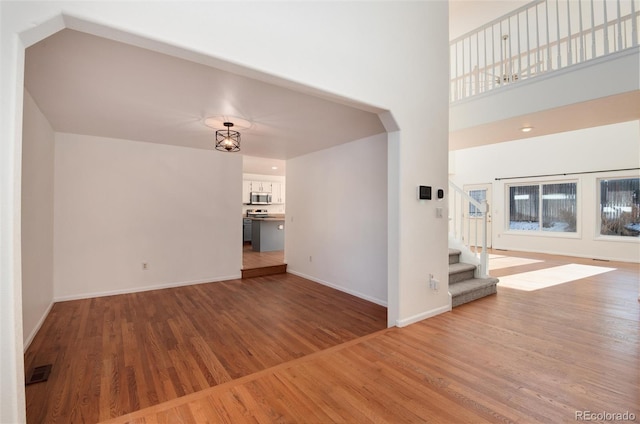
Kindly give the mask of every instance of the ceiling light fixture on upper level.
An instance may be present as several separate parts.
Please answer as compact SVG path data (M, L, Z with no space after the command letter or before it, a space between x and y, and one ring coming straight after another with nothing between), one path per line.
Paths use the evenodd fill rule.
M236 152L240 151L240 132L233 130L229 130L234 124L230 122L224 122L223 124L226 128L226 132L223 130L216 130L216 140L215 149L220 151L227 152Z
M532 131L533 129L533 127L527 126L526 127L522 127L521 130L523 133L527 133Z

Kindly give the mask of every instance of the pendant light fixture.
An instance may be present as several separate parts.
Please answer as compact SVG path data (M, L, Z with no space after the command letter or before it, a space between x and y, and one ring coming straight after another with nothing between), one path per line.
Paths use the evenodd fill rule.
M216 140L215 149L220 151L227 152L236 152L240 151L240 132L233 130L229 130L234 124L230 122L224 122L223 124L226 128L226 130L216 130Z

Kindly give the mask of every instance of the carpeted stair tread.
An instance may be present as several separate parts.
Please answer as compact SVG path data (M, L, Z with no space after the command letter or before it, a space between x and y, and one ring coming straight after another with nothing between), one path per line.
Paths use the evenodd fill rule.
M476 300L480 298L494 294L497 292L496 285L498 283L498 279L490 277L488 278L476 278L449 285L449 291L452 296L452 307L456 307L463 304Z
M448 278L449 284L456 284L459 282L474 278L475 274L476 266L471 264L463 263L456 263L452 264L449 264L449 274Z
M449 264L449 275L451 275L475 270L476 266L471 264L458 262L458 263L453 264Z
M452 284L451 283L449 287L449 291L453 297L466 291L473 290L484 287L493 285L494 286L500 281L496 278L490 277L487 278L475 278L467 280Z

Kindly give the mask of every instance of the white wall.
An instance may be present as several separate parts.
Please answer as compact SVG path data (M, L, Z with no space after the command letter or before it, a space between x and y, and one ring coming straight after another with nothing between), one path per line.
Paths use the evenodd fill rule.
M49 123L26 90L25 92L23 135L22 182L22 299L24 350L28 347L53 303L53 240L54 236L53 217L54 193L54 133Z
M55 152L55 202L54 283L56 300L60 300L134 291L193 283L239 278L242 260L241 250L242 230L240 218L241 199L242 159L237 155L150 143L57 133ZM142 262L148 263L148 270L143 270Z
M455 173L450 176L455 185L491 183L493 192L492 217L492 239L494 248L548 253L601 259L640 262L640 241L636 238L599 237L599 217L597 191L597 179L608 177L640 177L639 170L547 177L537 177L496 181L497 178L624 169L640 167L640 120L623 123L526 139L455 151ZM507 184L536 182L578 181L578 234L568 234L544 232L536 234L508 231L507 200Z
M387 305L387 136L383 134L295 158L287 161L287 196L288 202L285 226L285 254L289 272L327 285L382 305Z
M289 87L390 111L398 127L389 146L389 198L397 199L389 213L390 240L389 295L389 323L402 325L448 310L449 300L445 290L435 293L428 290L427 277L430 272L444 282L447 274L447 225L435 217L435 204L416 201L416 187L421 184L447 187L448 105L448 64L448 3L443 0L424 2L305 2L301 1L227 2L40 2L36 8L31 2L1 2L0 20L1 63L0 192L0 248L2 252L0 373L3 377L0 421L24 421L24 400L21 323L20 169L24 48L65 27L148 47ZM235 16L241 19L219 19L212 25L212 16Z
M553 72L548 73L494 90L452 104L450 110L450 131L456 131L529 114L625 93L633 92L640 89L640 49L629 49L613 55L592 60ZM561 97L556 93L562 93Z

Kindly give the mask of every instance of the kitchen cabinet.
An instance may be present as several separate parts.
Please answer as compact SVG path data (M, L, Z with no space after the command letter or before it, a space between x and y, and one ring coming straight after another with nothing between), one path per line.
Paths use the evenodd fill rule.
M250 204L251 200L251 193L270 193L272 197L271 203L276 204L285 204L285 183L277 181L243 180L242 193L242 204Z
M242 202L244 204L249 204L251 199L250 198L250 194L252 190L251 188L252 186L252 182L247 180L246 180L244 181L243 181Z
M253 251L263 252L266 251L275 251L284 250L284 218L252 218L252 238L251 242Z
M243 218L243 242L251 242L252 238L252 219L250 218Z
M250 187L252 192L271 193L272 193L272 182L256 181L250 181Z
M250 204L251 200L251 192L272 193L272 183L270 182L255 181L247 180L243 180L243 184L242 201L245 204Z
M272 184L272 203L277 204L284 204L285 202L285 188L284 183L274 182Z

